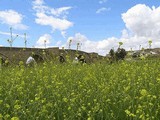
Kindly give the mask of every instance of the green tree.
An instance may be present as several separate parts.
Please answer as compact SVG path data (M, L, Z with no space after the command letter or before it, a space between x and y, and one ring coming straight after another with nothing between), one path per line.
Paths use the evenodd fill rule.
M126 50L122 48L118 48L115 54L115 56L117 61L120 60L124 60L124 59L127 54Z
M115 54L114 49L111 49L109 53L110 57L109 58L111 64L115 59Z
M115 54L115 53L113 49L111 49L109 53L109 55L113 58Z

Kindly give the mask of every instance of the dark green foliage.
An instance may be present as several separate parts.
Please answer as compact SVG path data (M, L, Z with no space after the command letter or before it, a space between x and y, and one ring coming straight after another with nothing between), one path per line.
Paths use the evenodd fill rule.
M120 48L118 48L115 54L116 60L123 60L127 54L128 53L124 50L126 49Z
M114 62L116 59L116 61L123 60L124 60L124 59L127 54L128 53L124 50L126 49L120 48L119 47L115 53L113 49L111 49L109 53L110 57L109 60L110 58L110 63Z
M114 49L111 49L109 53L110 57L109 56L110 63L114 63L113 62L115 59L115 54Z
M114 57L115 53L113 49L111 49L109 53L110 56L113 57Z

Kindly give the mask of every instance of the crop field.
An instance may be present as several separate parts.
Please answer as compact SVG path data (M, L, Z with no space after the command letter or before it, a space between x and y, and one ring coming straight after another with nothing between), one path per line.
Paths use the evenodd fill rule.
M35 67L24 67L21 63L21 66L16 66L0 67L0 120L70 120L156 120L160 119L160 63L158 59L152 60L141 60L129 62L129 61L110 64L106 63L99 63L87 65L60 64L48 63L44 63L40 65L36 65Z

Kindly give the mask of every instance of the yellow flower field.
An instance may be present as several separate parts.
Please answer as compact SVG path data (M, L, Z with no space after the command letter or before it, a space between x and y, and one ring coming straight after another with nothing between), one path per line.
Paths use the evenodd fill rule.
M27 68L22 65L20 66L16 66L2 67L0 70L0 120L61 120L158 120L160 115L160 64L159 60L142 60L144 61L122 62L111 64L102 64L98 63L89 65L56 64L51 62Z

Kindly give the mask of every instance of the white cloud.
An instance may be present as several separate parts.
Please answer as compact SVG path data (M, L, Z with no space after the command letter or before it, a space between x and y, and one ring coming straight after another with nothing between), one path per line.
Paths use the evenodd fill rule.
M147 48L149 47L148 43L148 39L147 37L137 36L133 36L127 37L122 34L122 37L120 38L112 37L101 40L95 41L91 40L84 35L80 34L81 33L77 33L73 36L68 38L66 45L62 45L66 48L68 48L68 44L69 40L72 40L71 47L71 49L76 49L76 47L77 43L81 43L81 49L82 51L91 52L95 52L100 54L101 55L105 55L109 53L110 49L114 48L116 50L118 48L119 42L123 42L124 44L121 46L127 50L130 50L132 48L134 50L138 50L140 45L141 45L141 47ZM151 39L155 42L152 45L152 47L158 47L159 44L160 46L160 40L155 40ZM125 31L126 33L125 29L123 32Z
M56 46L60 46L62 43L62 41L57 41L56 44Z
M125 29L123 29L122 32L122 36L120 37L124 38L128 38L129 36L129 32Z
M100 0L99 3L100 4L102 4L108 1L106 0Z
M44 4L44 0L35 0L32 2L36 5L40 5Z
M71 49L76 49L77 42L81 44L81 50L88 52L96 52L100 54L101 55L107 55L111 48L113 48L116 50L118 47L118 42L121 42L125 43L121 46L127 50L130 50L131 48L134 50L138 50L140 46L146 48L150 47L149 46L147 41L151 39L153 41L152 46L152 48L159 47L160 45L160 34L158 34L160 30L160 7L157 8L153 7L151 8L145 5L140 4L135 6L134 6L125 13L122 14L122 18L126 26L127 27L122 30L122 34L120 38L112 37L101 40L95 41L91 40L84 35L80 33L76 33L76 34L70 37L68 37L67 42L65 45L60 41L61 42L57 42L57 45L61 47L63 46L66 48L68 48L68 44L70 40L72 40L71 47Z
M67 19L62 19L56 18L52 16L49 16L43 13L37 13L36 17L37 15L37 18L35 20L36 23L42 25L46 25L51 26L53 30L59 29L57 30L63 31L67 29L72 26L72 23L66 20Z
M28 28L26 25L22 24L23 17L24 16L19 13L13 10L6 10L4 11L0 11L0 22L1 20L2 24L6 24L13 27L13 28L18 29L24 30Z
M51 8L45 5L44 6L44 1L40 0L37 0L33 2L33 9L34 9L36 13L35 16L36 16L35 21L38 24L47 26L51 26L51 27L53 31L55 30L59 30L64 38L66 31L66 30L70 28L72 25L73 27L73 23L68 20L67 19L67 14L69 13L68 10L69 10L73 7L68 6L66 7L55 8Z
M83 35L80 33L76 33L75 36L69 37L65 46L65 48L68 48L68 44L70 40L72 40L71 47L71 49L76 49L77 42L78 44L79 42L81 46L80 49L87 52L96 52L102 55L106 55L107 52L113 47L118 46L117 41L118 43L118 39L113 37L106 39L98 41L94 41L90 40L84 35Z
M62 34L63 38L66 38L66 31L61 31L61 36Z
M60 8L55 9L53 8L51 9L51 13L57 17L63 16L63 18L66 18L66 15L69 14L68 11L69 10L73 7L62 7Z
M153 7L151 8L147 6L144 4L139 4L131 8L125 13L122 14L122 18L125 24L127 29L130 30L130 31L133 35L142 36L154 38L156 38L154 37L159 38L160 36L160 7L157 8Z
M86 36L79 33L76 33L74 37L69 37L67 41L68 43L71 39L72 41L72 45L77 45L77 43L82 43L87 41L88 39Z
M37 41L36 44L37 46L35 47L44 47L46 46L44 45L49 46L50 42L51 44L51 39L52 39L51 35L47 34L42 35Z
M115 51L118 47L118 44L120 41L124 43L123 44L122 47L129 51L132 47L133 50L138 50L140 47L149 48L148 41L151 40L152 40L152 48L155 48L160 46L160 7L156 8L154 6L151 8L143 4L139 4L135 6L134 6L127 11L127 12L122 14L122 18L126 26L127 27L122 30L122 34L120 38L112 37L101 40L95 41L91 40L84 35L77 33L75 35L68 38L67 43L65 47L68 48L68 43L71 38L73 40L71 48L74 49L76 49L76 44L78 43L82 43L81 50L88 52L96 52L100 54L100 55L104 55L108 54L109 50L114 47Z
M98 14L104 12L112 10L110 9L112 8L107 8L103 7L99 9L95 12Z
M0 31L0 34L3 35L11 36L11 33L7 32ZM12 36L15 37L18 35L18 37L24 38L24 35L20 34L12 33ZM28 36L27 35L27 37L28 37Z

